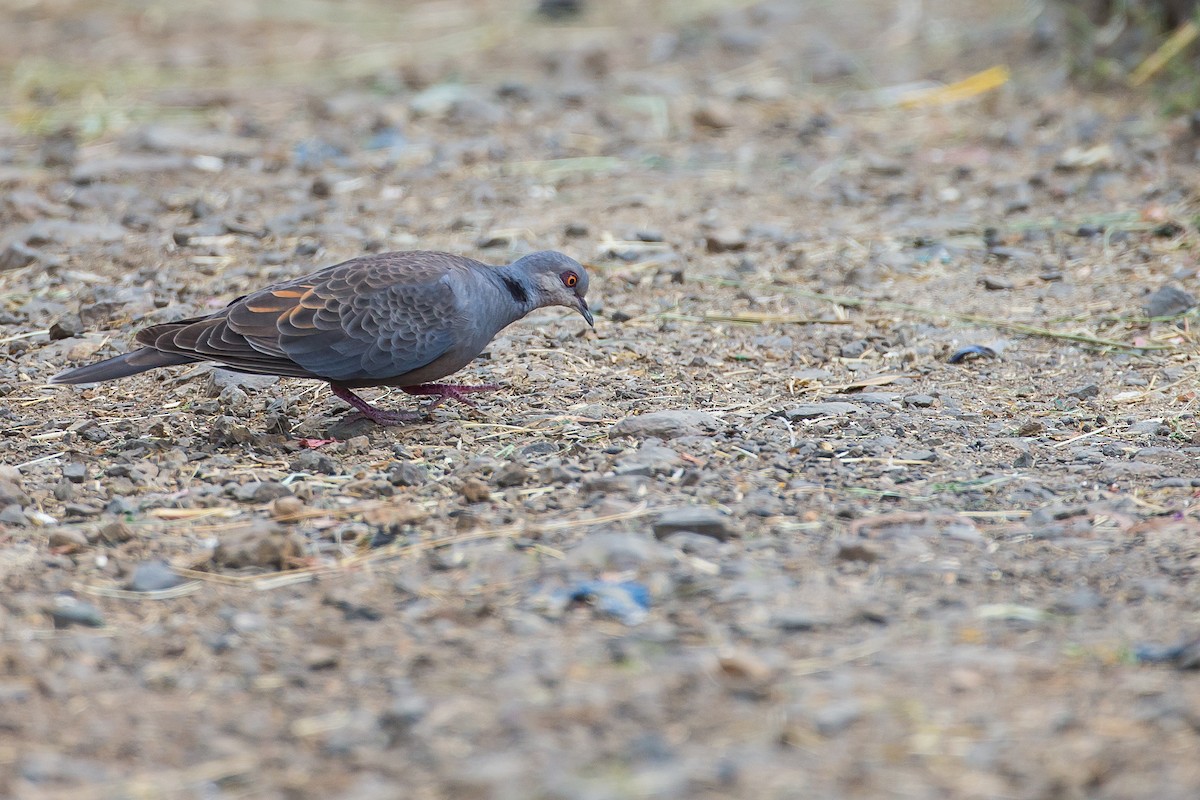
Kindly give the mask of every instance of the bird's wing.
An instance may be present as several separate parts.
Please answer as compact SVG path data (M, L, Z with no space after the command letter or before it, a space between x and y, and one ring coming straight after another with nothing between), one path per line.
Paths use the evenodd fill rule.
M212 360L234 369L248 372L295 377L318 377L291 360L267 354L255 349L245 338L233 332L229 327L227 319L222 312L216 315L151 326L138 332L136 341L161 352L189 356L203 360Z
M451 349L465 322L454 288L453 273L465 269L460 263L422 253L404 253L358 259L252 293L236 301L215 316L155 327L139 334L138 340L166 352L196 355L247 371L339 381L387 380L427 365Z

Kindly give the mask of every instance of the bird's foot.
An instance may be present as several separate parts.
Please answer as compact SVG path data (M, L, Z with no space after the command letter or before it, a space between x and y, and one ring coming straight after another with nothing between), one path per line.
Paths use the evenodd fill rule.
M423 415L413 412L390 411L376 408L355 394L347 388L331 384L331 389L335 395L349 404L359 412L354 416L367 419L377 424L386 426L397 425L420 420Z
M432 410L448 399L453 399L472 407L476 404L467 397L469 393L499 390L500 386L495 384L477 385L464 385L431 383L412 386L401 387L403 391L411 395L426 396L435 396L435 400L427 406L426 411Z

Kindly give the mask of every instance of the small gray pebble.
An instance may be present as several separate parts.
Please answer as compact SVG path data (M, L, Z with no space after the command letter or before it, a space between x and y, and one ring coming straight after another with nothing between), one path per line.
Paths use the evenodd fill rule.
M0 509L0 523L2 523L16 527L27 527L29 524L29 520L25 515L20 505L12 504Z
M527 482L530 476L529 471L524 465L517 462L508 462L499 468L493 475L493 480L496 486L502 488L508 488L520 486Z
M254 481L237 486L233 492L234 499L244 502L266 503L278 498L292 494L291 489L278 482L265 482Z
M693 506L664 511L652 527L656 537L662 539L676 532L689 531L711 537L720 541L724 541L737 535L731 526L728 518L716 509L700 506Z
M826 621L804 609L783 609L772 614L770 619L772 627L787 632L801 632L813 630L824 625Z
M741 504L746 513L762 517L770 517L781 513L783 509L783 502L769 491L762 490L748 493Z
M79 462L69 462L63 466L63 477L73 483L78 484L82 483L86 478L87 473L86 466Z
M299 454L290 464L290 469L294 472L305 472L332 475L340 474L341 470L340 466L335 459L325 454L309 449Z
M1161 420L1152 420L1144 420L1131 424L1126 432L1137 435L1169 435L1171 431Z
M926 394L914 394L903 397L903 404L908 407L927 408L933 406L936 401L934 397Z
M1179 477L1170 477L1156 481L1150 487L1154 489L1171 488L1190 488L1192 484L1191 480Z
M859 340L841 345L839 351L841 358L859 358L870 348L870 344L865 340Z
M104 623L103 617L95 606L72 596L63 594L55 597L49 611L51 617L56 628L65 628L74 625L81 625L89 627L103 627Z
M551 441L539 441L526 446L522 447L519 452L522 456L529 457L533 457L553 454L559 451L559 445Z
M814 726L822 736L834 736L844 731L861 718L863 714L861 703L853 699L833 703L817 710L811 716Z
M1078 399L1085 399L1095 397L1100 394L1100 388L1095 383L1091 383L1076 388L1068 392L1068 396Z
M801 404L784 409L782 413L788 420L807 419L813 419L823 417L834 417L863 412L861 408L853 403L843 402L825 402L821 403L811 403Z
M186 579L174 573L166 562L161 560L152 560L139 563L135 568L127 587L132 591L139 592L150 592L167 590L184 583Z
M679 548L683 553L710 559L718 557L724 549L730 545L723 545L718 539L689 531L680 531L665 537L664 542L669 545Z
M74 494L73 485L67 478L62 478L55 486L53 492L55 499L61 502L66 502L71 500Z
M1149 317L1173 317L1184 313L1196 306L1196 297L1178 287L1169 285L1159 289L1148 298L1143 306L1144 313Z
M427 481L427 470L422 467L407 461L396 461L389 467L387 475L389 482L395 486L419 486Z

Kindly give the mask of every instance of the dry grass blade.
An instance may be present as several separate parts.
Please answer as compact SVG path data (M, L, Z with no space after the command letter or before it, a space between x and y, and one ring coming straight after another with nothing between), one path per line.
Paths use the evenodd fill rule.
M812 318L789 315L748 312L732 312L728 313L706 312L700 316L665 313L659 314L658 318L695 322L725 322L739 324L798 324L811 325L815 324L846 325L851 324L850 320L823 318Z
M1032 511L1024 509L1001 509L999 510L977 511L961 511L955 512L960 516L972 519L988 520L989 519L1017 519L1026 518L1032 515Z
M959 81L943 86L916 90L901 97L898 103L903 108L917 108L938 105L947 105L975 97L1004 85L1010 79L1010 72L1007 66L999 65L984 70Z
M505 167L505 171L511 174L533 176L548 180L576 173L594 173L615 171L623 165L620 158L609 156L586 156L580 157L518 162L511 163Z
M392 504L382 501L373 501L352 504L339 508L306 508L290 514L273 517L274 522L294 522L307 519L330 518L343 518L361 514ZM233 522L203 525L189 524L186 529L193 533L214 533L245 528L254 523L248 520L238 520ZM236 508L219 508L217 509L179 509L183 511L189 510L200 511L214 511L213 515L228 518L239 516L243 512ZM202 514L170 518L174 522L186 521L190 522L208 515ZM259 507L264 510L271 508L269 504Z
M66 451L60 451L28 461L14 465L15 469L20 470L32 466L57 459L66 454Z
M826 672L849 663L869 657L883 650L885 645L881 643L864 643L859 645L848 647L830 657L805 659L794 662L791 667L791 674L795 676L803 676Z
M93 595L125 600L169 600L193 594L201 588L201 583L195 579L169 589L154 591L134 591L102 586L83 586L81 591Z
M1114 398L1115 402L1122 403L1140 402L1154 393L1163 393L1184 383L1193 384L1200 383L1200 373L1192 372L1170 383L1159 386L1155 385L1154 379L1145 390L1123 393Z
M239 575L229 575L174 566L173 571L180 576L199 582L220 584L226 586L248 588L258 591L266 591L311 581L319 575L336 572L339 566L338 562L311 567L305 567L267 574Z
M49 329L39 329L41 330L29 331L2 338L0 338L0 344L3 344L18 340L40 336L49 334Z
M1113 430L1116 426L1110 425L1087 432L1078 435L1062 441L1057 442L1050 446L1052 450L1069 446L1083 439L1099 435Z
M1200 32L1200 27L1194 19L1183 22L1161 46L1137 66L1131 74L1128 82L1131 87L1138 87L1155 75L1167 64L1195 40Z
M894 374L886 374L869 377L843 384L827 386L826 389L843 393L851 392L860 389L889 385L901 379L916 377L914 374L896 373Z
M241 511L233 508L219 507L209 507L207 508L155 508L146 512L146 517L167 521L189 521L213 516L226 517L234 517L240 515Z
M908 459L896 458L884 456L865 456L861 457L848 457L840 458L839 461L844 464L867 463L876 463L891 466L929 466L930 462L926 460Z

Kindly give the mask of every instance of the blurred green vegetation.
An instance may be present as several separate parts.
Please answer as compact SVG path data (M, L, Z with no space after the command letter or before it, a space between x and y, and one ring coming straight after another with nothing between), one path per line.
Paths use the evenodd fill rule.
M1074 76L1086 85L1101 89L1118 84L1128 84L1141 65L1158 54L1163 55L1172 36L1184 46L1163 59L1152 71L1142 90L1153 93L1165 113L1171 114L1194 111L1200 103L1200 46L1191 38L1190 27L1200 21L1200 0L1059 0L1058 7L1063 10L1068 38L1067 56Z

